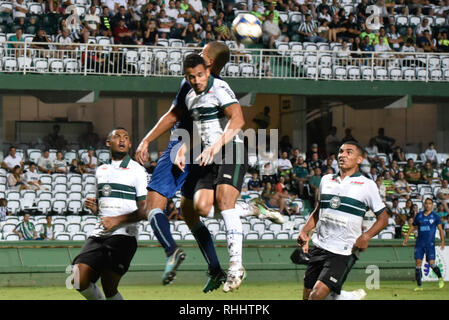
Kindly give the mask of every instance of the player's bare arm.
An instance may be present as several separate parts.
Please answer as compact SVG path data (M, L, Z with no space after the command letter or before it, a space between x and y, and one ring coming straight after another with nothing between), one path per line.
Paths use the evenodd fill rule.
M172 105L169 111L164 114L159 120L156 125L152 128L142 140L137 148L135 158L141 165L148 161L149 157L148 148L149 144L154 141L164 133L171 129L180 118L183 111L176 105Z
M235 103L226 108L224 112L229 121L226 126L223 133L216 143L209 147L204 150L196 159L197 162L201 160L200 165L207 165L212 163L214 156L220 151L222 147L233 139L239 132L243 126L244 126L245 122L240 104Z
M137 202L138 209L130 214L126 214L112 217L101 217L101 223L104 227L106 232L111 231L118 227L122 224L130 223L134 223L146 219L146 209L145 211L146 204L146 200L141 200Z
M86 198L85 203L86 208L90 209L92 212L92 213L96 215L98 213L98 209L97 202L96 198Z
M378 215L376 221L372 226L372 227L362 234L356 241L354 245L354 247L360 249L361 251L365 250L368 246L370 239L376 235L386 227L388 223L388 215L385 209L381 214Z
M320 208L319 204L317 204L314 210L309 217L306 223L299 233L297 241L298 245L298 246L302 247L303 251L307 254L309 247L309 243L310 237L312 232L310 231L314 230L318 221L319 216L318 216Z
M186 163L185 159L185 155L188 149L187 145L184 142L181 147L179 149L177 153L174 161L174 165L176 166L183 172L185 171L185 167Z

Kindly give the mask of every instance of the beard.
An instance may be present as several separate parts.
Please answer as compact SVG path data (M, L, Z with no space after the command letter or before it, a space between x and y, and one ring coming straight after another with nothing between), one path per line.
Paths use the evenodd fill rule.
M127 152L111 151L111 155L112 159L117 160L121 160L129 153Z

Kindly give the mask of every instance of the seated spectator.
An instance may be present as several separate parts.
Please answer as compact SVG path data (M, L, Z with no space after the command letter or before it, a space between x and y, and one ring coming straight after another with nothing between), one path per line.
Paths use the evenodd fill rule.
M85 167L85 171L88 173L95 173L96 167L97 167L97 163L98 161L96 156L95 155L95 150L93 147L89 147L88 152L88 153L83 156L81 160L81 161Z
M316 198L317 200L317 196L319 188L319 187L321 180L321 169L318 167L314 169L314 173L313 175L309 177L308 183L310 190L311 194L315 200Z
M167 35L170 33L170 29L175 25L175 23L171 18L167 16L165 10L161 10L159 13L158 18L158 33L159 31L161 35L163 34Z
M383 177L384 175L384 178L382 182L385 186L386 190L386 200L389 201L393 199L395 192L395 183L393 179L392 180L391 175L389 171L385 171Z
M369 39L369 44L374 46L374 45L376 41L376 34L374 34L372 29L368 27L363 23L361 25L362 32L361 30L360 37L364 40L367 36Z
M265 11L263 7L259 6L259 4L255 3L254 2L252 11L250 13L256 16L261 22L262 23L264 22L266 18L264 14Z
M274 184L277 178L276 171L275 169L271 168L271 164L268 162L269 163L265 163L261 171L262 182L265 183L269 182L273 184Z
M53 160L50 156L49 150L47 149L46 148L43 152L42 156L39 158L38 163L38 168L40 172L48 174L51 174L54 168L54 164Z
M401 47L404 42L399 32L397 32L396 27L394 24L390 26L390 29L388 33L387 34L387 39L390 46L393 50L397 52L401 51Z
M400 171L400 169L396 160L393 160L391 163L389 170L392 177L397 178Z
M402 197L408 199L410 198L411 193L411 189L406 179L405 180L405 175L403 171L398 172L398 178L395 183L394 185L395 189L395 196L398 197Z
M305 21L302 23L300 25L297 32L303 37L304 41L312 42L316 43L317 42L327 42L327 39L319 37L317 33L318 31L318 26L316 22L312 20L312 16L309 14L305 16Z
M321 168L322 165L320 159L319 161L318 153L313 153L312 155L312 159L311 159L308 161L307 162L309 171L312 171L318 168L322 169Z
M116 27L120 24L120 20L124 20L126 25L130 30L134 30L136 28L135 21L134 21L132 16L129 12L124 6L120 6L118 11L114 16L112 19L112 23L114 27Z
M441 176L442 180L445 180L449 182L449 157L446 161L444 168L443 168Z
M404 151L400 147L396 147L393 154L392 159L398 162L405 162L406 160Z
M33 240L37 239L37 236L34 224L33 223L29 221L30 215L30 213L26 212L23 217L23 221L18 224L12 232L18 235L20 240Z
M437 48L438 52L449 52L449 40L447 36L447 32L445 31L443 31L438 34Z
M446 212L449 212L449 189L448 184L449 184L447 180L443 180L442 183L442 187L439 189L436 197L438 202L440 202L443 206Z
M366 176L370 173L371 165L371 164L368 157L368 153L366 152L364 152L363 155L363 159L359 166L359 170Z
M365 146L365 151L367 152L369 161L373 162L377 162L379 160L378 155L379 152L378 149L377 145L375 144L375 140L376 139L372 138L369 140L369 144L366 148Z
M153 19L152 21L148 21L148 25L147 25L143 34L143 42L142 40L143 45L153 46L157 46L159 38L158 31L156 24L156 23Z
M281 175L284 174L290 174L290 171L292 167L292 165L289 159L288 158L288 153L286 152L282 152L281 158L278 159L278 171Z
M426 161L430 161L430 162L434 167L438 165L438 158L437 151L435 148L435 144L432 142L430 142L427 149L426 149L424 153L426 158Z
M353 42L351 46L351 52L352 50L351 56L354 58L363 58L362 49L362 41L360 37L355 37ZM362 64L362 60L359 60L358 64Z
M336 42L341 38L340 34L346 31L346 28L342 26L342 22L339 17L338 15L333 15L332 20L329 24L328 37L328 41L331 42Z
M351 41L351 39L353 39L357 37L361 34L361 31L358 24L355 20L355 15L354 13L350 13L347 20L345 20L342 24L342 28L343 28L347 29L341 34L342 39L345 41Z
M378 131L378 135L374 137L375 141L375 143L377 146L380 153L385 153L387 154L392 153L392 148L394 145L395 141L396 140L392 138L385 135L385 131L384 128L379 128Z
M21 157L20 156L16 154L16 147L12 146L9 149L9 153L7 157L4 158L1 164L1 167L5 169L9 172L12 172L16 166L18 166L22 168L20 169L24 169L24 164Z
M290 161L292 165L295 165L298 159L301 155L300 149L299 148L295 148L291 150L291 154Z
M299 197L303 196L304 195L303 190L304 192L304 184L307 183L309 176L309 171L305 162L302 156L299 156L293 168L292 169L292 181L296 188L296 184L297 186L297 193Z
M60 173L67 174L69 171L69 167L68 169L67 162L63 159L63 155L61 151L57 151L56 156L56 160L54 160L54 173Z
M310 149L307 151L306 156L306 162L308 162L313 158L313 154L316 153L319 155L318 143L312 143Z
M279 181L275 184L274 188L275 192L279 192L282 193L282 192L286 187L285 183L285 179L282 175L279 179Z
M53 132L49 134L43 139L45 144L47 148L52 149L63 150L65 149L67 145L67 141L65 140L64 136L59 134L60 130L60 125L56 124L53 127Z
M261 196L262 199L269 208L279 208L279 211L283 214L288 214L286 200L292 197L284 192L276 192L274 191L270 182L267 182Z
M370 42L370 40L368 36L365 36L363 39L362 45L361 46L361 50L364 52L374 52L374 47ZM365 57L371 57L371 54L365 54Z
M34 37L30 46L33 48L38 49L37 53L39 57L46 58L48 54L50 56L52 52L49 51L49 45L47 44L41 44L44 43L50 43L52 42L47 35L45 30L43 28L39 28ZM41 43L39 44L36 43Z
M432 38L428 30L424 30L424 34L422 36L418 37L416 42L418 47L420 51L427 52L432 52L436 51L435 42Z
M409 39L413 40L410 42L412 43L416 43L416 41L417 37L414 34L413 28L412 27L408 27L405 34L402 38L402 39L406 44Z
M112 37L112 24L111 17L109 12L109 8L107 6L103 6L102 9L102 14L100 17L100 33L102 36L111 37Z
M124 19L120 19L118 24L114 29L113 33L114 39L114 44L132 45L136 45L137 43L135 40L135 32L130 30L126 25Z
M383 158L379 158L378 162L376 164L378 172L379 172L383 173L388 171L389 173L389 168L387 167L385 163L385 159Z
M321 170L323 174L327 174L329 173L334 174L336 173L335 170L332 165L333 160L330 158L329 158L326 160L326 164L323 164Z
M173 200L169 200L165 209L164 212L167 216L168 220L178 221L179 220L183 220L183 218L179 210L177 209Z
M191 44L196 45L200 42L200 40L196 32L192 23L189 23L185 28L181 36L185 43L187 45Z
M218 18L216 22L216 25L214 29L215 35L217 41L220 40L224 41L232 39L231 38L231 33L227 25L225 24L224 23L222 18Z
M4 221L6 220L6 216L10 216L12 214L8 211L7 204L7 199L3 198L1 198L0 201L0 221Z
M25 174L25 181L31 189L35 190L40 190L42 183L40 179L38 171L35 163L31 162L29 165L29 169L28 170Z
M395 238L401 238L401 233L402 227L406 222L407 224L407 217L404 215L402 210L398 207L399 202L397 198L396 198L392 200L392 205L387 207L388 212L391 214L395 222Z
M384 201L385 203L386 199L386 188L384 184L382 183L383 179L381 175L378 175L375 181L377 187L379 191L379 194L383 202Z
M414 184L418 184L422 182L422 178L421 173L415 166L413 159L411 159L411 158L407 160L407 165L404 169L404 171L405 177L408 183Z
M328 6L326 6L321 9L323 10L319 12L318 17L318 21L327 21L329 24L332 20L332 19L331 15L328 12Z
M70 164L69 172L71 173L82 174L80 175L84 174L84 166L83 166L79 164L77 159L72 159L71 166Z
M30 189L26 183L24 181L22 175L22 171L20 166L15 166L12 172L7 175L7 185L9 189L21 191L21 190Z
M26 18L29 11L27 5L24 1L25 0L15 0L13 3L13 16L16 21L21 17Z
M421 170L421 176L424 181L429 184L436 183L440 183L440 179L438 177L434 177L434 170L430 161L426 161L423 168Z
M92 69L99 73L103 72L103 73L107 71L106 65L106 61L104 58L104 56L101 51L102 47L100 46L96 47L89 45L87 47L87 59L86 56L86 50L83 50L81 54L81 61L82 65L86 64L88 69ZM123 73L123 70L118 71ZM114 47L114 49L116 48L118 47ZM114 57L110 59L112 60Z
M402 225L401 234L402 238L405 238L408 233L408 232L410 228L413 224L414 220L414 218L412 218L408 220L406 224L405 222L403 226ZM409 235L409 239L415 240L415 232L413 232Z
M424 36L424 32L427 31L429 32L429 35L432 35L432 30L430 24L429 26L429 21L427 18L423 18L421 24L416 27L415 30L415 34L417 38Z
M23 35L23 30L20 28L16 30L15 35L12 35L9 39L10 42L13 42L8 44L8 48L14 48L14 51L11 50L10 52L14 52L16 57L22 56L24 53L23 46L24 48L23 44L25 41Z
M375 166L371 166L370 171L367 175L368 178L374 181L378 180L377 179L378 174L377 171L377 167Z
M379 43L377 43L374 47L374 51L376 52L380 52L380 54L376 54L377 57L384 58L388 58L392 57L392 55L385 52L390 52L391 50L390 46L386 44L385 45L384 39L386 39L382 36L379 36ZM383 62L384 61L378 61L378 63L384 65Z
M262 189L262 184L258 176L258 174L259 173L255 172L252 174L252 178L248 181L248 190L251 191L261 191Z
M89 7L89 11L84 17L84 26L91 36L95 37L95 36L99 35L101 20L100 21L100 16L96 14L96 6L92 5Z
M46 224L43 224L40 233L40 238L43 240L54 240L55 235L54 226L52 222L52 217L51 215L47 215L46 218Z
M62 44L57 46L58 50L73 50L77 47L74 45L73 44L73 40L70 35L70 31L66 28L65 27L62 31L62 32L57 38L56 42ZM64 52L61 52L60 57L61 58L64 56Z
M411 199L408 199L406 202L405 206L406 207L402 208L402 214L406 216L407 221L414 218L415 214L413 211L413 203Z

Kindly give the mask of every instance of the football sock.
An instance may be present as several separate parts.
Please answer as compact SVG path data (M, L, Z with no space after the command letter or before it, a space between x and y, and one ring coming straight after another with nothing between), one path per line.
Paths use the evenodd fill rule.
M223 210L221 213L223 217L226 229L226 235L230 259L230 263L235 263L242 264L242 252L243 230L242 223L240 219L238 209L232 208L233 209Z
M255 214L253 209L252 206L251 206L245 202L238 201L235 205L235 209L238 209L238 212L240 217L244 217L251 216Z
M81 291L79 291L81 295L83 295L86 299L87 300L105 300L105 298L103 294L95 283L90 283L90 285L85 290Z
M434 264L430 265L430 266L437 276L438 278L442 278L442 275L440 269L436 264Z
M202 222L198 222L191 230L208 265L209 273L213 275L217 273L221 270L221 267L217 256L212 237L208 229Z
M422 285L422 272L421 267L416 267L415 270L415 278L419 287L420 286Z
M163 247L167 256L168 257L172 255L176 250L177 246L171 234L169 221L167 217L160 208L156 208L151 210L148 216L148 220L159 242Z
M124 300L121 294L119 294L121 293L117 291L117 292L114 296L110 297L107 297L106 300Z

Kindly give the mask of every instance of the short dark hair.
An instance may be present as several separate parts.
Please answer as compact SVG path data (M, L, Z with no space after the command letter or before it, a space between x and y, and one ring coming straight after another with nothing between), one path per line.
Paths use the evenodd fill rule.
M206 64L204 60L199 54L196 53L190 54L184 59L183 66L183 71L185 75L187 69L190 68L194 68L199 65L203 65L205 69L206 68Z
M366 151L363 146L359 143L355 141L347 141L343 143L342 144L339 149L344 145L347 144L355 146L356 148L362 156L366 153Z
M116 127L114 128L108 133L107 138L106 140L109 141L112 137L114 131L119 130L123 130L129 133L127 129L123 127Z

